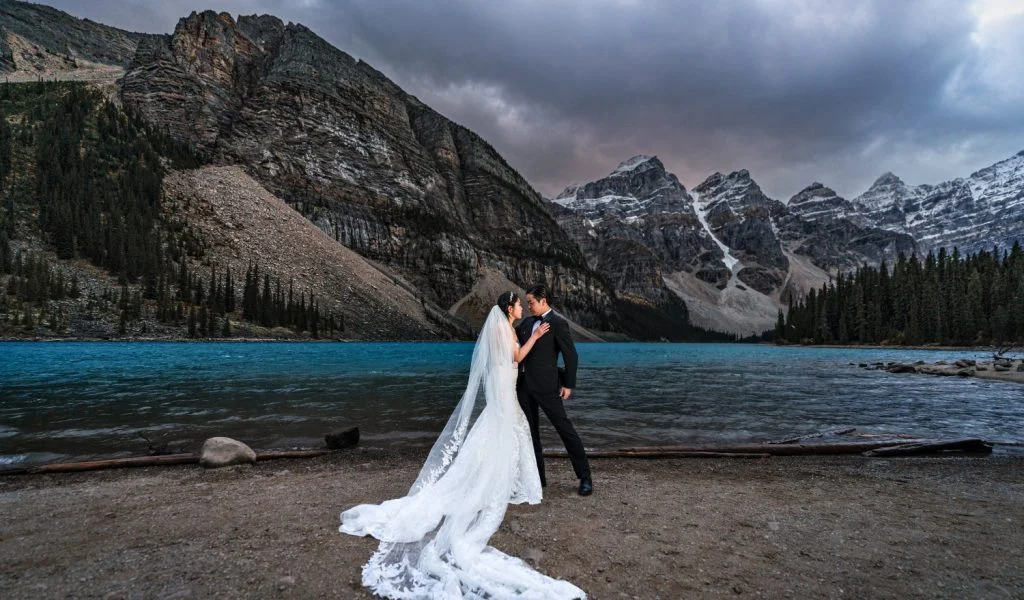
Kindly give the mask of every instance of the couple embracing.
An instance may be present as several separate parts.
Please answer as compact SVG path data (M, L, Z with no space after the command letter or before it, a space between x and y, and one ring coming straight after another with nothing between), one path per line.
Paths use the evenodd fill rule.
M512 599L563 600L586 597L583 591L570 583L545 576L517 558L505 554L486 544L502 523L508 504L540 504L546 480L538 426L541 409L552 423L566 447L579 484L578 493L585 496L593 492L588 460L578 434L566 415L563 403L575 387L577 356L566 319L550 309L546 286L536 285L525 294L530 316L522 320L523 302L513 291L502 294L488 315L474 348L467 388L406 496L374 505L359 505L342 513L340 531L354 535L371 535L382 542L363 569L362 583L380 596L397 599ZM566 369L557 368L557 355L562 354Z

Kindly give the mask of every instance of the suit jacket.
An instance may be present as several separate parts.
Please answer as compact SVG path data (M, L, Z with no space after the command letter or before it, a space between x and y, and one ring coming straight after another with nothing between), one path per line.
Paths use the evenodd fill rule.
M571 337L568 323L566 319L552 310L545 319L531 316L523 319L517 328L517 336L522 346L532 336L533 326L538 320L547 322L551 325L548 333L537 340L531 351L520 364L520 379L530 391L543 393L558 392L560 387L575 388L578 359L577 352ZM565 365L563 381L559 382L558 355L561 354Z

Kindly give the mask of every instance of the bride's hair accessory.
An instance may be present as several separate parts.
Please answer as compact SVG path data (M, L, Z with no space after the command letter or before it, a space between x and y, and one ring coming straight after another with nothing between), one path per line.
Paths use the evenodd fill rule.
M516 301L518 300L518 296L511 290L500 295L496 303L496 305L507 317L509 308L515 305Z

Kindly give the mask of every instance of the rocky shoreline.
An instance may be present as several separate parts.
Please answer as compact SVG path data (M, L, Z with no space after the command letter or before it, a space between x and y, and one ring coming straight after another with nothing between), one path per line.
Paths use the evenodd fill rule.
M540 571L579 584L592 599L760 597L781 598L999 598L1024 596L1024 482L1019 478L1024 459L1006 456L979 458L866 458L856 457L775 457L767 459L594 459L595 496L580 499L567 460L551 459L543 504L511 507L491 544L536 566ZM10 599L70 597L125 598L281 597L370 599L360 582L360 568L376 547L374 540L338 534L338 512L355 504L380 501L403 494L421 466L425 451L358 448L312 459L274 460L210 471L193 465L46 475L11 476L0 479L0 506L7 517L0 529L0 587Z
M1001 359L995 358L990 361L980 361L973 359L962 359L951 362L942 360L931 363L923 361L917 361L913 363L882 362L868 363L858 363L860 367L869 370L882 370L896 374L910 373L940 376L973 377L1001 381L1024 383L1024 359L1005 358Z

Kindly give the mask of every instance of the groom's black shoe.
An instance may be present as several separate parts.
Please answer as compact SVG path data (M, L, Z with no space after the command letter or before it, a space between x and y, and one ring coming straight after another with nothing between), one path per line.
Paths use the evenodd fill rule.
M578 491L578 494L582 496L590 496L593 492L593 487L592 482L590 478L581 479Z

